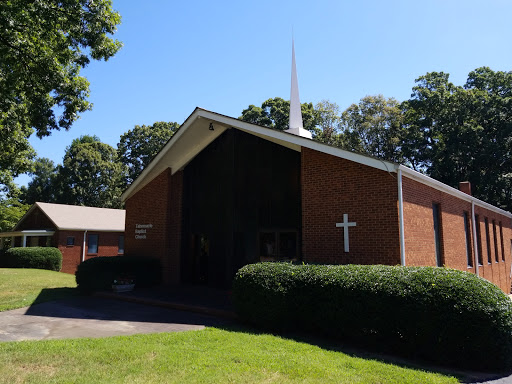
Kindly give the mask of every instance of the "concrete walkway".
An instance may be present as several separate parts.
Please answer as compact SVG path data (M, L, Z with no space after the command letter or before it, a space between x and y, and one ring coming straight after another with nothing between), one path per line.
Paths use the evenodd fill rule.
M203 329L206 326L223 326L233 323L228 320L191 312L187 312L124 301L95 297L77 297L71 299L34 305L30 307L8 311L0 312L0 341L38 340L87 337L92 338L146 333L173 332Z

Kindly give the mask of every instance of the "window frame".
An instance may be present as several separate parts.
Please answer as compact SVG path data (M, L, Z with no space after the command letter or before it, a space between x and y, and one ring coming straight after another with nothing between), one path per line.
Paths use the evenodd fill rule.
M99 234L88 234L87 243L87 254L95 255L98 254L99 248ZM92 237L95 237L96 239L96 252L91 252L91 245L90 247Z

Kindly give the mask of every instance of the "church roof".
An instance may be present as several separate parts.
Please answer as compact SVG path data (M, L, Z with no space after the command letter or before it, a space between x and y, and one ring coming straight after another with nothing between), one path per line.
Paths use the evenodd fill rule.
M283 131L257 125L200 108L196 108L193 112L139 176L122 195L122 200L125 201L166 169L170 168L173 174L183 168L208 145L228 129L237 129L294 150L300 152L302 147L309 148L370 166L382 170L390 172L396 172L398 164L334 147L306 138ZM209 126L212 124L213 131Z
M41 210L55 226L58 230L79 230L121 232L125 230L125 210L70 205L36 202L27 212L18 223L14 229L15 231L24 220L37 208Z
M400 173L404 176L456 197L512 218L511 213L489 204L450 186L402 165L362 154L345 150L287 132L257 125L197 107L139 176L122 195L123 203L165 170L170 167L172 174L182 169L207 146L228 129L237 129L294 150L300 152L303 147L311 149L391 173Z

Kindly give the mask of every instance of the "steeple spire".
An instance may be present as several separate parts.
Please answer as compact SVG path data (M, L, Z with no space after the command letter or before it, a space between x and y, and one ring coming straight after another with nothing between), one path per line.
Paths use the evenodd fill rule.
M292 59L291 82L290 104L289 123L289 129L285 131L290 133L311 139L312 137L311 133L303 128L303 123L301 111L301 105L299 95L298 83L295 56L294 44L294 40L292 37Z

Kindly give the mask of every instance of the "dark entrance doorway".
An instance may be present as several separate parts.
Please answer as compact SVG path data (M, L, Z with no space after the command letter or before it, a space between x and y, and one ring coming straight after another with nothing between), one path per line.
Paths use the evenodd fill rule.
M234 275L241 266L262 260L289 260L300 258L301 209L300 178L300 152L279 145L235 129L229 129L220 136L192 160L184 169L182 265L182 282L187 283L199 283L218 288L229 288ZM265 242L270 242L274 237L274 247L270 255Z

